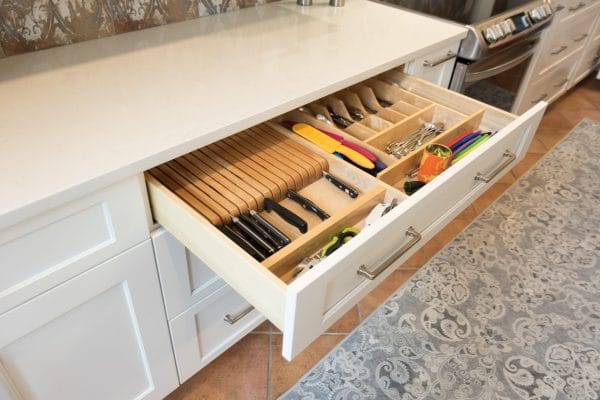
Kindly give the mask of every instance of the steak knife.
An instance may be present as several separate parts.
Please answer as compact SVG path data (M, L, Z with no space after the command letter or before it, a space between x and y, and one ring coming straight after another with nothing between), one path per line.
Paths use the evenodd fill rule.
M312 201L309 199L290 189L288 189L287 193L287 197L291 200L297 203L307 210L315 214L322 220L324 220L330 217L330 215L319 207Z

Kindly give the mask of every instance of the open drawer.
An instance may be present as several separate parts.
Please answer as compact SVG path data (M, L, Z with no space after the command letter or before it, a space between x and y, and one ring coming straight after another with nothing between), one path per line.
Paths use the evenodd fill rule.
M375 177L324 151L293 133L279 122L288 119L309 118L304 121L318 127L322 122L305 113L294 111L287 115L240 133L151 170L146 174L153 217L283 332L283 356L290 360L384 279L397 267L523 157L547 105L541 102L519 117L507 113L397 71L391 71L362 85L397 96L370 115L386 122L376 126L376 118L355 125L356 130L325 126L350 141L361 144L382 157L388 166ZM419 117L444 118L446 129L435 139L447 143L465 129L483 129L497 133L410 197L402 191L403 182L418 163L424 144L399 160L382 152L383 136L403 135ZM252 208L291 238L291 243L268 257L253 256L234 243L218 226L230 223L237 213L246 213ZM313 267L296 275L303 260L318 253L331 238L346 227L357 228L359 233ZM295 212L308 222L308 231L302 234L264 210L264 198L272 196L276 201ZM225 201L222 212L202 211L196 199L207 194L206 203L218 202L237 186L249 186L239 198L255 192L246 201ZM330 218L322 220L285 197L287 187L311 199L330 214ZM359 197L351 198L321 177L320 168L358 189ZM315 102L315 107L326 107L338 100L350 102L353 94L364 88L359 85ZM397 199L398 205L366 226L365 220L375 205ZM231 171L220 171L219 166L224 167L233 165L239 174L227 189L224 181L210 180L227 176ZM188 163L195 160L217 175L209 176ZM245 168L263 171L245 180L241 178ZM279 174L274 166L278 157L284 163Z

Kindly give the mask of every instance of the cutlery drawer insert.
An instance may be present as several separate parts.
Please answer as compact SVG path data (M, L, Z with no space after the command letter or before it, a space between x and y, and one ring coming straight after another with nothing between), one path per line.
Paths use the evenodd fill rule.
M147 171L146 175L153 217L283 332L283 356L291 359L381 281L523 156L545 108L544 102L518 117L396 71L391 72L314 102L266 123L251 128ZM448 145L466 130L482 130L496 133L410 197L403 190L405 180L411 180L428 140ZM314 144L293 132L299 127L289 123L304 123L328 132L348 146L359 145L378 159L378 168L365 171L344 159L355 157L346 150L338 149L328 139L319 137ZM416 145L399 159L385 152L387 142L404 138L426 120L444 124L441 132ZM289 243L284 245L268 232L257 238L247 235L248 224L259 232L261 227L274 227ZM324 177L325 172L358 193L354 198ZM339 115L352 124L332 126L318 114L328 117ZM394 199L398 205L382 216L380 203L390 204ZM309 200L308 204L294 199L298 195ZM358 120L353 122L348 105ZM371 210L379 206L376 218ZM329 154L340 151L344 156Z

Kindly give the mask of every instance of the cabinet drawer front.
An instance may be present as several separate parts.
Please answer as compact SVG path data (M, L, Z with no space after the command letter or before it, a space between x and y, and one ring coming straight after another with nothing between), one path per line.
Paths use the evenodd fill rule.
M405 66L405 72L419 77L433 83L446 88L449 86L456 59L458 48L456 44L454 44L424 57L417 59L409 63Z
M492 184L506 173L523 157L538 126L546 107L545 103L540 103L504 128L492 139L406 200L379 222L369 234L351 241L343 253L336 254L308 273L305 279L290 284L286 299L286 316L283 343L283 355L287 358L292 358L347 311L440 230ZM382 264L390 265L372 280L358 273L360 269L380 272ZM507 158L505 154L514 154L515 158ZM417 236L411 235L412 230L417 231ZM402 253L402 247L409 249Z
M573 79L574 83L578 82L582 79L593 69L599 64L600 60L600 36L598 36L586 47L585 52L579 62Z
M210 295L220 288L226 285L225 282L192 253L180 242L162 228L152 233L152 238L167 315L169 320L187 309L200 300Z
M234 244L215 226L175 193L190 194L172 185L173 191L168 188L151 173L147 177L154 218L171 234L221 277L225 282L283 331L283 356L290 359L295 356L370 290L445 225L489 185L505 173L523 156L545 109L546 103L539 103L519 118L417 78L394 72L365 84L382 98L405 103L403 111L414 113L414 117L445 120L448 130L435 139L446 143L468 129L499 130L491 138L410 197L395 187L401 187L407 168L420 154L418 149L403 161L389 156L387 173L378 175L379 181L335 157L327 158L330 172L338 176L342 173L352 183L368 189L356 199L363 199L354 219L339 219L341 223L360 228L360 233L311 269L294 279L293 269L302 259L319 250L342 225L332 225L330 230L312 231L292 241L298 245L296 258L281 256L290 263L283 274L279 274L281 264L257 261ZM288 131L279 122L288 118L308 118L305 113L294 112L259 127L257 131L272 128L315 153L325 157L323 151ZM388 130L368 132L371 136L366 143L376 150L381 149L385 142L409 127L413 118L401 119ZM373 206L384 199L389 202L393 197L399 200L398 206L369 226L364 227L364 219ZM381 79L396 81L395 89ZM361 87L349 90L360 94ZM249 133L245 131L239 136L248 138Z
M146 197L144 183L137 177L125 181L8 228L0 232L0 274L3 278L0 284L0 313L1 313L107 259L148 238L149 232L146 210ZM32 252L33 247L38 251Z
M560 23L570 21L574 17L576 17L589 11L588 8L594 5L595 0L556 0L552 2L555 13L554 18L556 23Z
M172 340L180 382L183 383L203 367L216 358L229 347L265 320L263 316L255 310L246 313L250 305L238 294L229 287L222 287L208 297L197 303L170 322ZM233 324L225 321L226 316L237 319Z

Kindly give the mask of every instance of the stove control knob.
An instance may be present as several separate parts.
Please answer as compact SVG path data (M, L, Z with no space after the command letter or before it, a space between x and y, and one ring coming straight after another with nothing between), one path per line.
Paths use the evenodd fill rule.
M544 4L541 6L546 12L547 17L548 17L552 16L553 12L552 7L548 4Z
M551 13L549 14L547 9L543 6L539 6L532 9L529 13L529 14L533 22L536 23L541 21L547 18L551 15Z
M497 24L493 26L492 27L492 28L495 32L498 39L501 39L505 37L506 35L501 25L502 24Z
M496 42L499 38L496 33L496 31L492 28L494 27L487 27L483 32L485 38L487 42L491 44L492 43Z
M515 26L512 20L508 19L508 20L503 21L499 24L505 36L509 35L510 34L515 30Z

